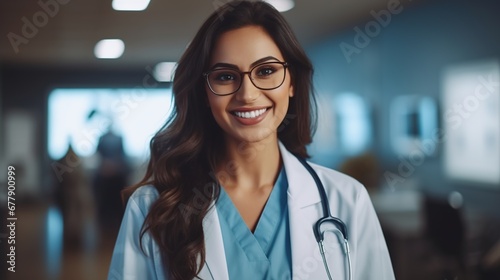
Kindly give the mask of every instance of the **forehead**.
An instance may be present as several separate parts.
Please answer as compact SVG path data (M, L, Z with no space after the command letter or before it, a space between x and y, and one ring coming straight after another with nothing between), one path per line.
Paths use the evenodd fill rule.
M284 60L281 52L275 42L265 30L265 29L259 26L247 26L223 33L216 42L211 59L211 65L218 63L228 63L236 65L240 68L245 68L257 60L265 57L272 56L282 61Z

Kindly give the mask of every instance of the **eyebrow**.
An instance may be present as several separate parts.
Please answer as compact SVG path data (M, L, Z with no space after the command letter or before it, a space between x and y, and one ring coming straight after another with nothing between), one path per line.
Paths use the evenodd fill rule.
M250 69L257 65L265 62L270 60L274 60L278 61L280 60L272 56L268 56L257 60L250 64ZM210 69L212 70L218 68L232 68L237 69L239 70L238 66L228 63L215 63Z

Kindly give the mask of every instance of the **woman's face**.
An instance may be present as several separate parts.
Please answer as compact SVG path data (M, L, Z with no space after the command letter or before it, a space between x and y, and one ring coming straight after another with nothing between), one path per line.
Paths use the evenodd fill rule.
M275 89L263 90L256 87L251 81L249 75L243 75L241 87L235 93L225 96L216 96L206 84L205 88L210 108L216 121L225 133L226 141L245 142L256 142L266 139L275 138L277 141L277 129L285 117L289 104L289 98L294 95L289 73L286 73L283 84ZM223 33L217 41L211 59L210 70L219 69L234 69L245 73L255 67L254 72L263 83L263 79L268 79L266 75L271 75L276 69L270 66L274 64L263 64L262 67L256 65L271 62L284 62L284 59L278 47L264 29L259 26L248 26ZM236 75L229 75L232 71L226 72L222 71L215 78L217 82L222 84L234 79ZM286 68L282 71L289 72Z

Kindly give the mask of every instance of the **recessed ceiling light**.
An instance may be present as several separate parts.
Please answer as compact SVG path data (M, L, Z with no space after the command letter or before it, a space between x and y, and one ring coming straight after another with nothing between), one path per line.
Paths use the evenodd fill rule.
M113 0L112 5L112 6L114 10L123 11L141 11L145 10L148 6L150 2L150 0Z
M293 8L295 4L293 0L263 0L266 2L270 4L276 8L279 12L285 12Z
M123 41L119 39L105 39L100 41L96 44L96 45L94 49L94 53L97 58L102 59L115 59L121 57L124 51L125 46Z
M169 82L173 81L174 72L175 68L178 64L174 62L161 62L156 65L154 71L154 75L156 80L162 82Z

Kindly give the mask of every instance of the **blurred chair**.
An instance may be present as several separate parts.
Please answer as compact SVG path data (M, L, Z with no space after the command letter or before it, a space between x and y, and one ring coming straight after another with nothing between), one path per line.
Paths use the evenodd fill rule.
M341 164L340 169L341 172L350 176L354 178L364 185L367 190L371 192L378 188L379 184L379 167L378 160L374 154L370 152L366 152L358 156L350 158Z
M459 275L465 275L465 229L462 212L462 203L454 204L452 200L443 198L438 198L425 194L423 202L424 206L425 234L427 238L430 242L439 260L439 264L438 268L442 275L442 279L454 279Z

